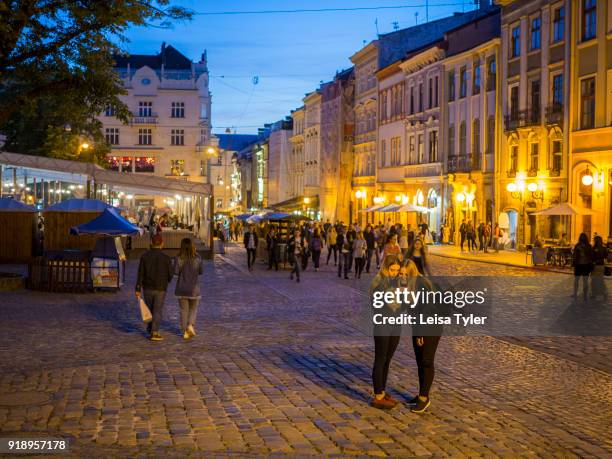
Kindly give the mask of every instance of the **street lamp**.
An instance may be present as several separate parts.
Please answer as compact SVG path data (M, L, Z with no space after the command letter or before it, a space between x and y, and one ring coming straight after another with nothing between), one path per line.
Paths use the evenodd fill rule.
M585 172L585 175L583 175L581 181L584 186L588 186L587 187L592 185L594 181L594 178L589 169L587 165L587 168Z
M310 199L309 197L305 197L303 200L304 204L308 204L310 203Z

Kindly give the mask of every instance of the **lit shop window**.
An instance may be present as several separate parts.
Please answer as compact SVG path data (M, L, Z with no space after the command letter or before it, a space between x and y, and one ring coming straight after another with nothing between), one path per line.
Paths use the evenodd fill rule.
M153 173L155 170L155 157L135 157L135 172L140 173Z
M181 176L185 175L185 161L183 160L171 160L171 166L170 175L175 176Z
M112 157L108 157L107 159L108 163L107 167L109 170L118 171L119 171L119 158L118 158L114 156Z

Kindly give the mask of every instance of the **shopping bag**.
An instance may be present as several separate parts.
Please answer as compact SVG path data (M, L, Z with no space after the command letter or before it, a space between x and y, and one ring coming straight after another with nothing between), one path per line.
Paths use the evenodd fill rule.
M146 304L142 298L138 299L140 311L143 322L148 322L152 320L152 316L151 312Z

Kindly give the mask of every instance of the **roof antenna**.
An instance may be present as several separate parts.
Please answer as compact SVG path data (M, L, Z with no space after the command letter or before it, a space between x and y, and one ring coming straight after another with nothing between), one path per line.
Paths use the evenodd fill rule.
M374 22L375 24L377 37L379 35L378 22L377 17Z
M429 0L426 0L425 4L426 18L426 23L430 22L429 21Z
M394 31L395 31L399 30L399 25L398 21L394 21L392 22Z
M415 12L415 24L418 25L418 18L419 12L417 12L419 11Z

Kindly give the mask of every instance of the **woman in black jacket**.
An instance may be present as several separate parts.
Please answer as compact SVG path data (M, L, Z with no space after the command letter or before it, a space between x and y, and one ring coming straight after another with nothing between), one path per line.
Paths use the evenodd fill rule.
M581 233L578 242L574 248L573 253L574 281L574 291L573 296L576 300L580 279L583 278L583 292L584 300L586 301L588 297L588 284L589 276L593 269L593 250L585 233Z

